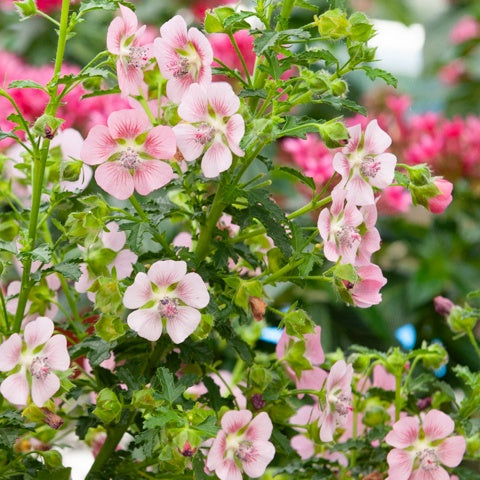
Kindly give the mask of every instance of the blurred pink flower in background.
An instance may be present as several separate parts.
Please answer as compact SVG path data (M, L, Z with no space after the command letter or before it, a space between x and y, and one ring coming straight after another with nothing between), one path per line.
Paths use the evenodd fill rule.
M473 17L468 15L461 18L454 26L451 31L449 35L449 39L452 44L460 44L472 39L476 38L480 36L480 23Z

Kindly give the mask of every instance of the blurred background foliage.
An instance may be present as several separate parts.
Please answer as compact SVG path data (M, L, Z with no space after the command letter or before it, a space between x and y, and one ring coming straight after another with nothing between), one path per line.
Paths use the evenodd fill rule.
M440 340L447 348L451 356L446 375L456 363L466 364L475 369L479 368L467 339L455 341L443 318L434 311L433 297L443 295L462 305L470 291L480 288L480 182L450 165L455 172L454 201L443 215L434 216L419 208L411 209L407 213L381 217L378 223L384 246L373 260L381 266L389 282L383 289L383 302L378 306L363 310L344 307L342 302L331 289L311 281L303 288L284 284L270 291L276 308L286 308L295 300L323 327L322 339L326 351L356 343L380 349L399 344L399 328L410 325L410 334L415 333L409 346L403 341L405 349L419 346L423 340ZM399 80L398 94L408 95L412 100L406 116L430 111L450 119L456 116L477 116L480 112L480 34L466 42L451 43L451 30L465 15L480 21L479 1L414 0L351 0L347 7L365 12L370 18L394 21L407 26L420 24L426 32L421 61L423 67L417 75L403 75L401 65L414 61L406 51L404 58L392 59L400 66L393 72ZM12 2L4 0L0 16L0 48L16 53L33 65L42 65L52 60L55 32L46 20L39 17L18 23L15 12L8 9ZM90 13L68 45L67 59L71 64L83 65L105 48L105 33L114 11L95 11ZM160 0L140 0L136 2L139 20L157 29L164 21L180 11L189 22L200 22L202 9L213 6L215 2L175 2ZM385 88L384 82L373 82L351 75L350 91L371 111L380 111L384 106L371 104L377 92ZM297 205L306 201L296 187L280 180L272 189L281 205ZM441 80L442 68L456 60L463 62L464 70L452 81L446 83ZM284 157L280 149L270 149L266 153L277 159ZM302 219L306 226L316 225L316 216ZM316 111L317 116L338 115L338 112ZM320 12L328 3L316 0ZM271 317L267 321L275 325L278 319ZM448 162L459 161L449 156ZM293 18L298 22L309 19ZM396 141L403 142L401 135Z

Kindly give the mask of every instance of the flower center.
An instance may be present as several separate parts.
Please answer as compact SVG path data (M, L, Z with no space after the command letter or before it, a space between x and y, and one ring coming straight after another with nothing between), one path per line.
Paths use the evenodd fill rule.
M239 445L235 453L235 454L241 461L245 461L248 462L253 461L256 457L254 446L252 442L248 440L243 440Z
M170 319L177 315L178 311L178 300L167 297L163 297L160 301L158 305L158 311L162 317Z
M129 147L121 153L119 160L121 166L129 170L136 168L140 162L139 154L133 148Z
M143 69L149 62L149 58L148 53L146 48L137 46L133 46L129 48L127 60L128 65L134 68Z
M43 380L47 377L51 370L48 364L48 357L42 357L36 356L33 360L30 367L30 371L33 376L38 379Z
M169 64L169 68L172 72L174 78L184 78L189 73L189 69L190 65L188 60L189 59L183 56L179 56L177 61L173 61Z
M336 399L334 405L335 412L342 417L347 415L350 410L352 409L350 403L351 405L351 397L345 393L341 393Z
M371 178L374 178L380 169L381 168L380 163L380 162L375 160L372 156L367 156L362 160L360 168L360 172L363 176Z
M424 470L428 471L435 470L438 466L438 457L435 449L429 448L425 448L427 449L420 450L416 455L419 461L420 467Z
M361 238L358 229L352 226L348 225L343 225L336 230L335 235L338 245L347 248L352 248L356 243L360 242Z
M195 133L195 141L200 144L203 145L207 144L213 137L215 133L215 129L210 125L206 123L201 123L203 124L200 124Z

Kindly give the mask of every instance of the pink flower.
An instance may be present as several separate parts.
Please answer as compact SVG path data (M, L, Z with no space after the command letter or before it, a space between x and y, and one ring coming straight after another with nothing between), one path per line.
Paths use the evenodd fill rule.
M384 189L377 202L377 206L378 212L382 215L393 215L407 212L410 208L412 203L410 194L408 190L401 186L391 186Z
M458 84L466 71L466 65L463 59L455 59L443 66L441 68L438 73L440 79L442 83L449 86L453 86Z
M379 304L383 298L379 292L382 287L386 284L387 280L383 276L380 267L374 264L369 264L355 268L359 279L352 285L350 284L346 286L351 296L354 305L360 308L367 308L373 305Z
M154 44L155 55L162 75L167 79L167 95L170 100L176 103L180 102L187 89L193 84L208 85L211 81L212 75L210 66L213 60L213 53L209 42L205 36L196 28L187 29L186 22L179 14L160 26L161 37L155 39Z
M480 23L473 17L468 15L463 17L457 22L453 28L450 33L449 38L452 44L460 44L472 39L476 38L480 36Z
M159 159L172 159L176 152L175 136L171 128L167 126L152 126L146 114L139 110L127 109L114 112L108 118L108 126L98 125L91 129L83 145L80 158L89 165L100 165L95 171L95 179L100 187L115 198L122 200L129 198L136 191L142 195L146 195L168 183L173 177L173 171L170 165Z
M138 28L138 20L135 13L127 7L119 4L121 17L116 17L111 23L107 32L107 50L111 53L117 56L117 74L119 87L123 96L132 95L138 95L143 82L143 70L149 63L152 56L150 45L140 45L140 38L143 34L145 30L145 26Z
M189 123L180 123L173 128L176 136L179 149L186 161L192 161L198 158L204 153L201 166L204 175L208 178L215 177L229 168L232 162L232 152L241 157L245 153L240 149L239 144L245 132L244 120L240 114L236 113L240 106L240 101L230 85L224 81L203 86L198 84L191 85L183 97L177 112L182 120Z
M99 236L100 244L99 246L102 250L102 257L99 259L93 255L92 262L95 264L93 268L87 263L80 264L81 276L75 284L75 288L79 293L83 293L87 292L87 296L91 301L95 302L95 292L89 290L92 286L97 278L99 273L99 267L105 266L110 274L115 269L116 278L119 280L129 277L133 270L133 265L139 257L129 249L123 249L126 242L126 236L125 232L119 230L119 225L112 221L106 225L107 230L101 232ZM108 264L98 265L98 260L102 261L106 260ZM89 258L90 248L87 252L87 260ZM90 249L95 252L99 249ZM112 255L107 257L108 253Z
M60 389L60 381L53 371L66 371L70 363L70 358L68 354L65 335L53 335L54 325L51 319L44 317L40 317L26 325L22 341L21 335L15 333L0 345L0 371L11 372L0 386L0 392L10 403L23 406L28 404L30 391L34 403L40 407Z
M381 240L379 232L375 226L377 219L377 208L375 204L360 207L360 211L364 220L361 228L363 232L355 261L356 266L366 265L370 264L370 261L372 254L380 249L380 244Z
M386 443L394 447L387 456L389 467L387 480L449 480L449 473L440 465L442 464L448 467L456 467L461 461L467 445L463 436L449 436L454 430L454 422L449 416L438 410L432 410L423 417L421 425L418 417L405 417L396 422L385 438Z
M452 196L451 194L453 187L452 183L447 180L443 178L435 178L434 183L441 192L436 196L428 199L428 203L429 209L432 213L436 214L440 214L444 212L444 211L452 201Z
M289 419L289 423L296 425L305 425L305 428L293 427L300 433L292 437L290 441L292 447L303 460L310 458L315 455L315 443L308 435L308 426L319 421L321 413L317 403L313 405L305 405L299 408L297 412Z
M209 295L206 287L201 277L196 273L186 273L188 267L184 261L165 260L155 262L150 268L147 275L142 272L138 273L133 284L126 290L123 301L125 307L136 310L128 315L127 324L142 337L154 342L161 336L164 322L168 334L174 343L181 343L196 329L201 319L201 315L198 309L203 308L209 303Z
M336 187L332 192L332 204L330 210L327 208L323 209L320 213L317 224L320 235L324 242L324 253L326 258L333 262L337 262L340 258L340 263L345 264L353 264L361 241L361 236L358 228L363 222L363 216L354 204L351 202L344 203L345 198L348 194L346 190Z
M383 189L390 185L393 181L396 162L395 155L384 152L391 145L391 138L385 131L380 128L376 120L371 120L367 126L363 137L361 126L357 125L348 128L350 138L348 143L340 152L336 153L333 159L333 168L343 177L339 185L347 190L347 201L359 205L368 205L374 203L374 195L372 187Z
M227 411L221 419L222 430L219 431L209 451L206 464L208 469L214 471L220 480L242 480L242 469L249 477L256 478L261 476L275 455L275 449L272 443L268 441L271 435L273 427L271 420L266 412L262 412L252 420L252 414L249 410Z
M351 364L346 364L345 360L339 360L332 366L326 382L326 405L319 420L320 430L320 439L325 442L332 441L335 430L339 427L345 427L347 420L347 415L351 409L351 385L353 373L353 368Z

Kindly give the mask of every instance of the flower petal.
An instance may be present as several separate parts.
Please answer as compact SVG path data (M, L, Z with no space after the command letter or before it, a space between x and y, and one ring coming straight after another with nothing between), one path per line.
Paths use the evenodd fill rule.
M170 165L160 160L147 160L141 162L139 166L134 170L133 179L135 190L141 195L147 195L169 183L173 177L173 171Z
M215 470L224 460L224 455L226 451L226 436L223 430L220 430L217 435L212 444L209 451L206 464L208 469Z
M67 343L65 335L55 335L50 338L43 349L41 355L48 359L48 366L53 370L65 371L69 368L70 364L70 359L67 348Z
M109 129L113 138L116 139L134 139L141 134L152 128L151 122L144 111L137 109L123 109L111 113L107 121Z
M205 152L201 164L202 171L205 177L210 178L216 177L222 172L226 170L231 166L232 160L232 156L231 152L226 145L219 141L217 141Z
M116 271L116 275L119 280L128 277L132 273L133 269L133 264L137 261L138 257L135 253L127 249L119 251L111 267L113 269L114 267Z
M28 401L29 389L27 380L26 376L24 372L18 372L18 373L8 376L2 383L0 387L0 393L11 403L15 405L27 405Z
M244 154L243 150L240 149L239 144L245 132L245 126L243 117L238 114L234 114L228 121L226 127L226 134L228 145L232 152L239 156L243 156Z
M215 470L216 474L220 480L242 480L243 478L241 471L233 458L226 458Z
M198 129L192 125L186 124L179 124L172 128L175 134L178 147L184 158L188 162L192 161L200 157L204 150L205 145L198 141L197 135Z
M195 308L203 308L207 306L210 299L208 291L202 278L197 273L191 272L181 279L174 291L173 294L183 302L188 305Z
M466 447L466 442L464 436L455 436L445 439L437 448L437 453L439 458L442 463L448 467L455 467L459 465L462 460Z
M422 421L422 428L424 432L426 437L431 441L442 439L446 437L452 433L455 427L454 421L446 414L440 410L432 409L425 416Z
M209 41L206 36L197 29L198 28L193 27L188 30L188 39L193 46L196 52L200 58L203 65L210 65L213 61L213 50L211 45Z
M48 400L59 390L60 386L60 381L58 377L53 373L49 373L45 378L38 378L34 376L32 378L32 400L38 407L42 407L44 403Z
M272 433L273 427L271 420L269 416L266 412L262 412L254 417L248 426L245 432L245 438L253 442L261 441L265 441L269 439Z
M0 345L0 371L7 372L14 368L19 362L21 357L22 345L22 340L19 334L14 333L6 340Z
M199 311L189 306L179 306L177 309L177 313L166 321L166 329L168 334L174 343L177 344L182 343L187 337L193 333L199 324L201 319L201 315Z
M155 341L159 339L163 330L163 326L161 318L156 308L149 309L140 309L133 312L128 315L127 320L128 325L141 337L151 341Z
M408 480L412 472L413 465L414 461L414 456L410 453L404 450L394 448L388 453L387 457L387 461L389 465L389 469L388 472L389 476L389 480Z
M148 275L149 279L155 284L160 287L168 287L173 284L177 283L186 275L187 267L186 263L183 261L165 260L156 262L149 268Z
M178 115L184 120L188 122L198 122L206 120L208 116L208 112L207 89L200 85L195 83L190 85L188 89L184 94L178 109Z
M95 165L100 164L108 160L117 150L118 146L107 127L103 125L95 125L89 132L82 146L80 154L80 159L85 163L89 165Z
M119 231L119 225L113 221L106 224L107 230L102 231L99 236L105 248L118 252L122 249L126 242L126 233L123 231Z
M151 281L149 277L143 272L139 272L136 276L133 284L128 287L125 292L123 300L123 303L126 308L133 309L139 308L143 306L148 302L154 298L152 288Z
M159 125L151 129L147 135L143 147L145 152L153 158L156 159L169 159L173 158L176 152L176 137L171 127Z
M237 411L229 411L224 414L221 421L221 426L223 430L226 434L232 434L236 433L243 428L249 423L252 418L252 412L248 410L241 410Z
M54 326L53 322L50 318L46 317L38 317L37 319L31 322L25 327L24 334L24 339L27 346L29 350L32 350L48 341L52 335L54 330Z
M386 435L385 440L391 446L398 448L406 448L412 445L418 437L420 429L419 421L417 417L404 417L395 423L392 430Z
M187 34L187 26L185 21L181 15L177 15L172 18L163 24L160 28L160 33L163 40L168 43L171 47L176 49L178 48L183 49L186 45L188 41Z
M237 112L240 107L240 101L238 96L234 92L230 84L225 82L216 82L209 85L206 90L209 104L217 116L222 117L228 117Z
M257 478L263 475L268 465L273 459L275 455L275 448L271 442L265 441L257 441L254 446L254 450L252 456L254 458L248 458L242 461L243 471L249 476L253 478Z
M95 179L97 183L102 189L113 197L124 201L134 194L134 181L130 171L122 166L117 162L107 162L98 167L95 173Z
M388 133L381 129L376 119L373 119L367 126L365 130L364 143L363 148L365 152L372 154L379 154L384 152L391 144L392 140Z

